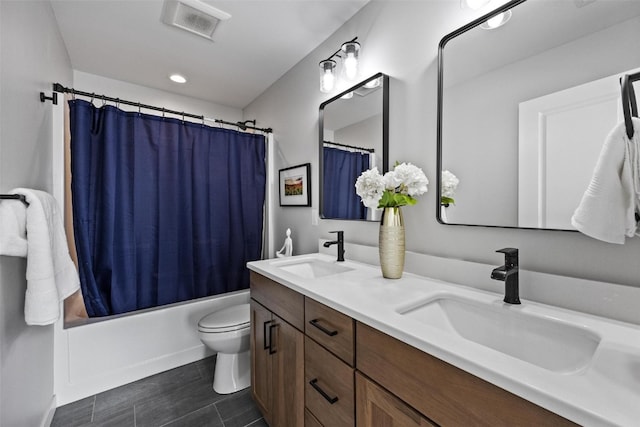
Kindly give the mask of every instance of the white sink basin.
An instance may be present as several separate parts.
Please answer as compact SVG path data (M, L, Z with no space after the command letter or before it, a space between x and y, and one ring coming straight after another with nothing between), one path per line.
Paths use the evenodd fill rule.
M549 317L542 317L522 312L522 306L511 306L500 301L478 301L454 295L441 295L397 311L403 315L484 346L551 371L564 374L574 373L586 367L590 362L600 342L600 337L590 330Z
M352 268L343 265L337 262L330 262L313 258L309 259L305 259L288 262L272 263L281 270L298 276L304 278L313 279L332 275L342 273L353 270Z

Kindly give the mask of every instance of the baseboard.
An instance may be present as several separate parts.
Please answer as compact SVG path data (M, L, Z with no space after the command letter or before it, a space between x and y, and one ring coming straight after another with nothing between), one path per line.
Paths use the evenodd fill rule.
M44 417L40 425L42 427L50 427L56 410L57 404L57 402L56 395L53 395L47 412Z

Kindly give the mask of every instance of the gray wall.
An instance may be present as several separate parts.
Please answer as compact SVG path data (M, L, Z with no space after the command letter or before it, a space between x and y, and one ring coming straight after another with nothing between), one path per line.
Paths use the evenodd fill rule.
M1 0L0 5L0 192L5 193L16 187L30 187L51 192L52 183L51 170L51 103L40 103L38 95L41 90L51 95L51 83L57 81L68 85L71 81L71 66L49 3L40 1L13 1ZM26 287L24 259L0 256L0 426L40 426L47 416L53 398L53 326L27 326L24 321L24 295Z
M441 0L437 1L413 1L371 2L317 49L304 59L245 109L245 117L255 117L263 124L272 126L278 146L276 169L311 161L313 178L313 206L309 208L276 208L276 236L282 236L288 226L292 229L296 253L317 252L317 238L330 237L329 230L345 229L345 240L355 243L377 245L378 225L374 223L328 220L320 220L318 226L312 225L312 216L318 205L317 190L318 186L317 127L319 104L336 94L320 94L318 87L318 62L332 53L345 41L357 35L362 46L364 78L380 71L390 75L390 161L410 161L423 168L431 183L429 192L421 197L417 205L404 210L407 232L407 248L415 252L494 264L499 264L502 260L496 249L509 246L520 248L522 267L531 270L611 282L639 287L640 265L637 261L640 250L640 238L633 239L623 246L606 244L573 232L518 230L440 225L435 218L437 195L435 191L436 147L437 46L443 36L484 13L460 9L458 1Z

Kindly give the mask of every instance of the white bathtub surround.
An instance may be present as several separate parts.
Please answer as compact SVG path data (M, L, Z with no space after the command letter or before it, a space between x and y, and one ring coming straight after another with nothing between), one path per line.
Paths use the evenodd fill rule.
M54 380L54 389L57 407L140 379L167 370L208 357L214 353L203 345L198 336L198 321L207 314L228 306L249 302L249 290L244 290L187 302L111 317L107 320L99 320L80 326L64 329L62 319L55 325Z
M535 302L529 296L546 299L559 298L563 304L571 299L560 294L581 288L582 295L574 305L580 305L583 298L605 298L621 290L615 285L520 271L521 306L503 304L503 284L494 285L489 277L492 266L408 253L408 269L431 269L438 275L452 277L450 282L407 273L399 280L383 279L378 267L348 260L353 258L376 260L376 249L357 245L346 245L346 262L340 264L340 271L304 277L277 264L283 260L250 262L250 268L322 303L483 379L578 423L585 425L634 425L640 417L640 390L633 374L640 356L640 326ZM479 336L476 331L455 330L447 322L456 316L468 325L474 306L480 307L483 322L487 319L486 313L493 313L521 329L522 333L534 339L551 335L549 348L561 361L544 354L517 354L517 346L528 342L510 343L500 350L486 337ZM308 260L335 264L335 257L332 253L294 257L284 262ZM626 304L637 307L640 302L640 289L625 290ZM550 282L541 293L530 292L541 281ZM443 307L448 301L456 305L468 304L456 313L449 307ZM477 284L476 288L454 284L457 278ZM630 321L638 317L622 307L622 316ZM431 319L417 310L434 309ZM604 304L603 312L613 310L612 305ZM514 340L522 338L516 333L510 337ZM587 304L582 308L593 309Z

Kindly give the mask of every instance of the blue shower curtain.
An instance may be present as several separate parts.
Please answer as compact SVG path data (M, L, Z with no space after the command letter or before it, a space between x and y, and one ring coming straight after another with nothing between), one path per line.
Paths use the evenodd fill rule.
M366 210L355 190L355 183L360 174L369 168L369 153L355 152L324 146L323 151L323 215L327 218L356 219L366 219Z
M96 107L83 100L70 100L72 191L74 228L82 290L88 314L93 317L115 314L248 288L249 278L246 262L260 258L265 194L265 136L206 126L174 119L123 111L111 106Z

